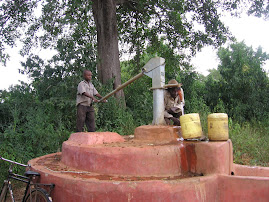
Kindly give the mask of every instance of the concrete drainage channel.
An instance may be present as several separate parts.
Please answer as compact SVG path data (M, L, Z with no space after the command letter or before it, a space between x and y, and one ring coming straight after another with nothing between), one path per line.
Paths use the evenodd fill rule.
M168 126L140 126L135 131L134 138L125 139L116 133L105 132L99 133L75 133L70 136L69 140L63 143L62 152L39 157L30 161L33 169L41 173L41 183L55 183L55 188L52 193L53 201L60 201L180 201L269 201L269 167L251 167L233 164L232 142L230 140L224 141L178 141L179 128Z

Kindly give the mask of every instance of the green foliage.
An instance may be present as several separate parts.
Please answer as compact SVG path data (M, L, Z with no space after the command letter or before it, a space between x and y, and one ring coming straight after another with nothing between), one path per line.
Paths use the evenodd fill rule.
M114 98L110 98L108 102L109 103L102 103L104 104L99 103L98 106L95 107L96 111L96 123L98 131L105 131L116 132L121 135L129 135L133 134L134 130L137 126L137 125L132 115L131 111L122 107L122 103L121 103L117 100Z
M24 33L23 28L32 20L33 16L33 11L36 6L37 1L34 0L30 1L17 1L7 0L5 1L1 1L0 6L0 62L1 62L5 63L8 58L8 56L5 52L6 45L13 47L14 46L17 39L21 37L22 33Z
M220 87L219 80L215 80L213 76L210 74L209 74L205 82L205 100L207 104L210 108L211 111L213 111L217 105L219 101L221 96L221 92Z
M226 105L229 115L234 118L241 121L254 119L261 120L265 117L268 117L269 107L269 100L268 96L269 90L269 80L265 72L262 68L262 64L269 58L269 55L263 52L261 48L258 48L256 52L251 47L247 47L244 42L232 44L228 49L221 48L218 53L221 63L218 69L219 69L222 79L218 82L220 86L219 93L221 93L221 98Z
M126 107L131 111L134 119L136 123L135 125L144 125L148 124L152 122L153 106L152 107L153 99L153 95L151 90L150 89L152 86L151 82L151 78L147 77L148 76L143 76L131 84L127 86L124 90L126 103ZM125 82L130 79L138 73L138 71L136 71L136 64L133 59L132 61L124 62L122 64L122 78L123 82ZM151 58L150 55L144 54L140 61L140 65L139 63L140 68L144 66L146 63Z
M220 12L224 10L231 12L236 12L241 5L248 4L248 13L254 15L268 17L268 1L252 1L252 2L240 0L218 1L185 1L181 0L171 1L157 0L143 1L134 1L126 0L124 1L117 1L119 4L117 8L119 37L121 41L128 44L131 52L135 52L139 59L139 54L145 50L147 40L153 42L158 39L158 35L164 36L165 38L173 48L189 48L194 52L206 44L210 44L218 46L224 43L229 35L227 35L227 30L220 20ZM3 0L0 5L0 57L4 62L6 58L5 49L5 45L13 46L17 38L23 39L25 46L22 50L22 54L29 54L31 47L57 48L61 54L67 50L66 61L70 55L75 54L81 59L90 52L94 51L92 44L95 44L96 40L95 25L93 17L92 1L81 0L79 1L51 1L43 0L21 1ZM63 39L67 48L73 46L73 52L67 49L57 47ZM198 30L193 28L195 23L202 25L202 29ZM76 52L81 48L85 51L86 52ZM41 15L33 15L40 12L41 7ZM87 50L81 47L88 47ZM25 27L28 27L25 33Z
M18 38L25 43L20 54L28 57L24 72L31 72L33 67L31 63L37 56L34 55L35 48L50 49L57 51L51 60L47 61L42 69L36 68L40 71L50 71L55 68L64 75L73 73L86 68L96 70L96 64L97 52L96 46L97 42L96 27L93 14L100 11L93 11L92 1L80 0L82 1L48 1L44 0L36 1L15 1L5 0L0 6L0 24L1 28L0 37L0 53L3 63L7 57L4 51L4 44L12 46ZM233 0L224 2L206 1L184 1L180 0L167 2L163 0L159 1L154 0L146 1L114 1L118 4L117 9L118 22L113 22L118 24L118 33L113 33L118 35L122 44L127 44L129 53L135 53L135 61L137 65L140 64L141 56L147 48L148 42L154 47L158 47L161 41L169 45L170 50L190 53L194 53L202 48L205 44L218 46L226 42L230 35L227 29L221 21L219 12L222 9L230 11L235 9L243 2ZM257 1L252 3L255 13L260 10L264 15L265 5L256 5ZM198 23L202 28L197 30L193 27ZM40 15L32 15L35 13L40 13ZM26 25L25 30L21 29ZM100 32L99 37L103 36Z
M262 16L266 19L268 19L269 15L269 2L263 1L254 1L254 2L250 7L248 11L249 16L250 15L254 15L258 17L262 17Z
M145 76L136 81L125 89L126 103L127 108L131 110L133 116L136 123L136 126L143 125L151 124L153 116L153 94L151 90L150 91L151 83L151 79Z
M236 123L229 119L229 134L233 144L234 154L234 162L236 163L250 165L254 165L269 166L269 158L268 154L269 150L269 144L268 146L269 137L268 133L269 127L268 120L263 122L246 122L243 124Z
M30 87L25 84L10 89L10 92L1 92L1 98L2 102L0 106L0 110L4 115L0 120L1 131L0 132L0 153L3 157L23 163L27 163L27 161L33 158L47 154L56 152L61 150L62 142L68 138L70 134L70 130L68 126L69 121L65 121L65 117L64 110L59 109L58 106L48 100L41 102L38 98L35 91L32 91ZM0 173L3 174L7 167L1 167Z

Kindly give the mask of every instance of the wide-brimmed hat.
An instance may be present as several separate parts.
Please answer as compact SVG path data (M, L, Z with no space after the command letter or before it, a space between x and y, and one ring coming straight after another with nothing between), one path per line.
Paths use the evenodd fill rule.
M175 79L173 79L169 81L168 84L164 85L164 88L168 88L181 87L182 85L182 83L178 83Z

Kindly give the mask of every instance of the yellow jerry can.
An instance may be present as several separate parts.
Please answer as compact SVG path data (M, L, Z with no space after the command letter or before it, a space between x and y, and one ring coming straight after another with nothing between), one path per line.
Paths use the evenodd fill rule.
M209 140L216 140L214 141L221 140L228 140L229 138L228 118L228 115L225 113L215 113L208 115L208 136Z
M193 113L189 114L186 114L182 116L180 116L180 121L182 133L182 137L185 139L200 138L202 135L203 134L201 125L200 118L198 113Z

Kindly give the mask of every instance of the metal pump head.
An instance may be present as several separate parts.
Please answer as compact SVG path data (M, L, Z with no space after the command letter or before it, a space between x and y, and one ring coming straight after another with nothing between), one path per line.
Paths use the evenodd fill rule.
M148 73L152 71L154 69L162 65L164 65L165 61L165 59L160 57L153 57L155 58L151 58L143 67L142 70L144 73Z

